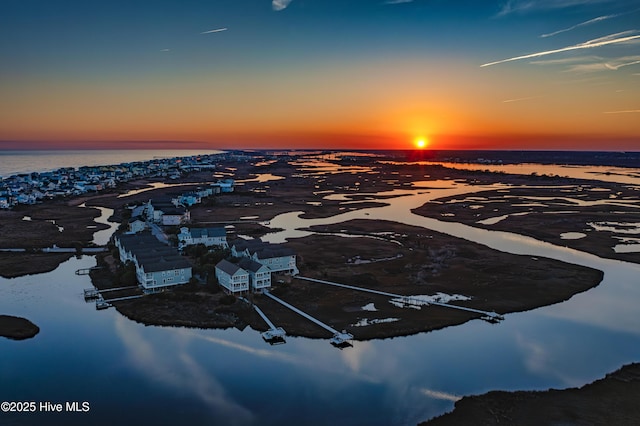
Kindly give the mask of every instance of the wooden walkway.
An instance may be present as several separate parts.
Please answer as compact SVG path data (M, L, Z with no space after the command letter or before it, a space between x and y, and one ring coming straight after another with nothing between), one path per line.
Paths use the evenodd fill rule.
M340 332L328 325L306 313L277 297L265 290L263 294L293 311L318 325L333 334L333 337L331 339L331 343L336 346L341 347L346 345L350 346L349 341L353 340L353 335L344 331Z
M431 301L428 302L423 300L402 295L365 288L348 285L296 275L294 278L298 279L322 284L335 286L357 291L372 293L394 298L399 298L408 304L420 304L433 305L470 312L482 315L481 319L494 323L504 320L503 316L494 312L490 312L462 306L439 302Z
M244 298L239 298L243 301L247 303L252 305L254 309L261 317L269 327L270 329L260 334L266 342L273 344L280 343L286 343L285 338L286 334L285 330L281 327L276 327L256 304L251 304L248 300Z

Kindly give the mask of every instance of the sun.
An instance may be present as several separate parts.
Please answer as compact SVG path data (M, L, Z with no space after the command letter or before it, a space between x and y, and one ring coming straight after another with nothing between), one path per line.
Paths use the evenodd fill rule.
M424 137L417 137L414 141L415 146L419 149L423 149L427 147L428 145L428 139Z

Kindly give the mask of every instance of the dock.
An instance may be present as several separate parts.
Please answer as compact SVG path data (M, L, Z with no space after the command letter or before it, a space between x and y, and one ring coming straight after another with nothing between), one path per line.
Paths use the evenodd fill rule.
M84 289L84 296L86 302L91 301L101 297L101 294L110 292L115 291L135 289L140 288L137 286L128 286L126 287L122 287L105 289L101 290L96 288L92 288ZM92 268L87 268L90 269Z
M481 315L480 319L492 323L497 323L505 319L503 316L495 312L490 312L462 306L439 302L431 301L428 302L407 296L386 292L343 284L301 276L298 275L294 278L298 279L322 284L335 286L357 291L366 292L401 299L403 303L412 304L422 304L439 306L454 309L475 313Z
M254 309L261 317L265 322L268 325L269 329L261 334L262 338L267 342L271 344L281 344L286 343L285 338L286 334L285 330L281 327L276 327L256 304L252 304ZM239 298L245 302L251 304L248 300L244 298Z
M104 267L100 266L96 266L94 267L88 268L84 268L76 270L75 273L77 275L88 275L91 271L101 269Z
M270 293L269 291L264 291L264 295L279 303L316 324L328 331L333 335L330 341L333 345L340 348L348 346L352 346L350 342L354 337L353 335L344 331L340 332L326 324L306 313Z
M107 309L113 306L112 302L117 302L119 301L135 299L139 298L144 297L144 294L140 295L135 295L109 299L104 299L101 294L97 298L95 305L97 310Z

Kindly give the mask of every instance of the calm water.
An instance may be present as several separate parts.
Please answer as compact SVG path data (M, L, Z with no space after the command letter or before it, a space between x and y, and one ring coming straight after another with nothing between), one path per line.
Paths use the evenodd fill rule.
M329 341L288 337L286 345L268 346L254 330L199 330L165 327L146 327L123 318L114 310L96 311L93 304L84 304L81 289L91 286L88 277L74 275L74 270L95 265L94 257L73 258L51 273L0 281L0 312L29 318L42 328L34 339L18 342L0 338L0 400L49 401L89 401L90 413L56 414L0 414L0 424L155 424L322 425L412 425L451 409L456 398L500 388L504 390L562 388L583 385L629 362L640 360L640 287L637 280L640 265L609 260L510 233L495 232L414 216L408 210L434 196L479 190L449 181L441 183L442 189L389 200L390 206L341 214L323 223L336 223L356 217L394 220L444 232L512 253L549 257L604 270L603 284L568 301L528 312L507 315L504 322L494 325L480 321L413 336L363 342L341 351L331 347ZM292 213L272 219L271 226L283 228L288 237L301 236L295 228L317 223ZM275 233L273 239L283 238L285 234Z
M35 151L6 151L0 150L0 178L7 177L19 173L42 172L49 171L65 167L72 167L109 165L165 158L184 157L196 155L215 154L221 153L221 151L183 150L79 150Z

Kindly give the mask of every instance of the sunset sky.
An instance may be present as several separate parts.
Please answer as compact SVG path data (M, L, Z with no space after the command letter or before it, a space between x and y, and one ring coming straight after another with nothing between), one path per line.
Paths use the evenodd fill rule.
M408 149L422 136L431 149L575 149L640 150L640 0L515 0L507 1L387 0L110 0L1 0L0 5L0 148L130 147L151 146L158 140L173 148L315 148Z

